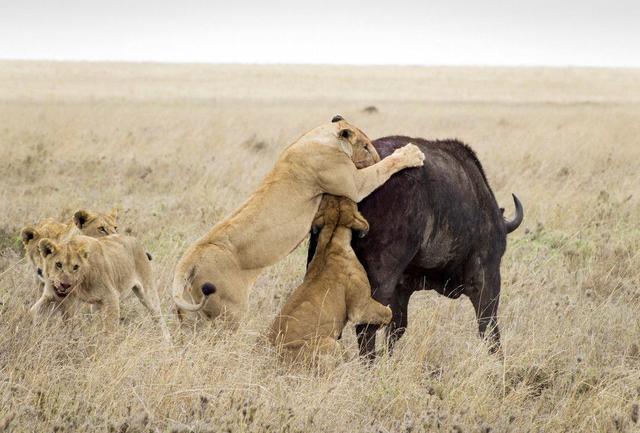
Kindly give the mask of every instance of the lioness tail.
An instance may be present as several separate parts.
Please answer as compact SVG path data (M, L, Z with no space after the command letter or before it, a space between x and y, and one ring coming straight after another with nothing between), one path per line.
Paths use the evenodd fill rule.
M201 290L204 296L198 304L193 304L187 301L183 298L182 294L188 283L187 281L183 281L182 287L176 287L180 285L174 281L174 287L172 295L173 300L176 305L180 309L191 312L197 312L203 308L209 296L215 293L216 289L215 285L209 282L205 282L201 287Z

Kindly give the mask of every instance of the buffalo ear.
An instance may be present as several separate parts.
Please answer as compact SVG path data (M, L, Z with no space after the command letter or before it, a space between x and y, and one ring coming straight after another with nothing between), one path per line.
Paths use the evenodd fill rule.
M44 238L39 241L38 246L40 253L42 257L46 257L57 252L59 248L57 244L52 240L48 238Z
M93 220L93 215L87 211L85 210L78 210L74 215L74 222L76 226L80 229L82 229L92 218Z
M21 232L21 237L22 241L25 246L31 242L32 241L38 238L38 233L36 229L30 226L23 228Z

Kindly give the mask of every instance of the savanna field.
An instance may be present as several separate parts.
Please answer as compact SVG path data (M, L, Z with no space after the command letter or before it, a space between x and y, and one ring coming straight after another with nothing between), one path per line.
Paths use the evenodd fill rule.
M25 432L347 432L640 432L640 70L574 69L258 66L0 62L0 431ZM249 197L287 143L338 113L373 137L398 134L434 138L459 138L476 149L500 205L512 214L511 192L517 193L525 207L525 223L510 236L503 262L500 313L504 358L490 354L478 335L472 304L464 297L452 301L429 291L416 293L411 301L408 330L391 357L383 353L371 368L358 361L354 327L347 326L342 340L352 358L333 371L321 373L281 364L261 337L293 288L303 281L307 240L293 253L263 274L252 291L249 314L236 332L207 323L181 327L172 312L169 291L174 265L187 246ZM174 343L169 346L134 295L123 300L121 326L113 338L105 337L88 314L66 322L57 318L33 328L28 310L40 296L19 238L20 228L51 216L66 220L79 208L107 211L119 208L119 230L138 237L153 256L152 267Z

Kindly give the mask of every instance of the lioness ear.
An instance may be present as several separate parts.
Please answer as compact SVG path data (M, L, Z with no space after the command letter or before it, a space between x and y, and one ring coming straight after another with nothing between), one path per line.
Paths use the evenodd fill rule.
M353 131L346 129L341 129L338 133L338 143L340 150L347 154L351 158L353 155L353 148L351 143L351 139L353 136Z
M109 215L115 220L117 219L118 213L118 209L114 207L111 211Z
M338 133L338 136L341 138L348 140L349 140L353 137L354 133L350 129L346 128L342 128Z
M40 253L42 257L46 257L57 252L58 251L58 247L56 243L50 239L46 238L39 240L38 246Z
M74 222L76 226L80 229L82 229L86 223L87 224L92 218L93 220L93 215L88 212L89 211L82 210L78 210L74 215Z
M26 245L38 237L38 233L36 229L32 227L28 226L28 227L23 228L21 232L21 238L24 245Z

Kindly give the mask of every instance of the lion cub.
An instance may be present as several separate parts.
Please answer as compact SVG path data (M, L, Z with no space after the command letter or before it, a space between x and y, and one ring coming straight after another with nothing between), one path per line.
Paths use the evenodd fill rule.
M158 295L152 281L152 273L150 261L142 245L134 237L116 234L99 238L77 235L67 241L59 242L47 238L39 240L38 247L43 261L45 286L42 296L31 309L34 318L42 317L46 305L53 301L64 302L75 300L91 304L104 312L108 330L112 330L117 326L120 316L120 298L125 291L132 290L142 303L160 323L164 337L168 340L169 335L162 317Z
M352 229L363 235L368 231L368 223L358 211L356 203L349 199L325 194L314 221L314 228L321 227L316 254L310 264L303 282L292 294L271 326L269 337L271 343L300 360L314 363L320 355L341 352L341 346L337 340L348 320L358 324L388 324L392 317L391 309L380 304L371 297L371 290L366 272L358 260L351 246Z
M35 273L35 277L41 290L44 286L43 270L42 261L38 247L38 240L46 238L58 240L80 234L93 237L99 237L117 233L117 210L115 209L108 213L95 213L84 210L79 210L74 214L73 221L68 223L61 223L52 218L46 218L34 226L28 226L23 228L21 232L21 237L26 253L33 267Z

